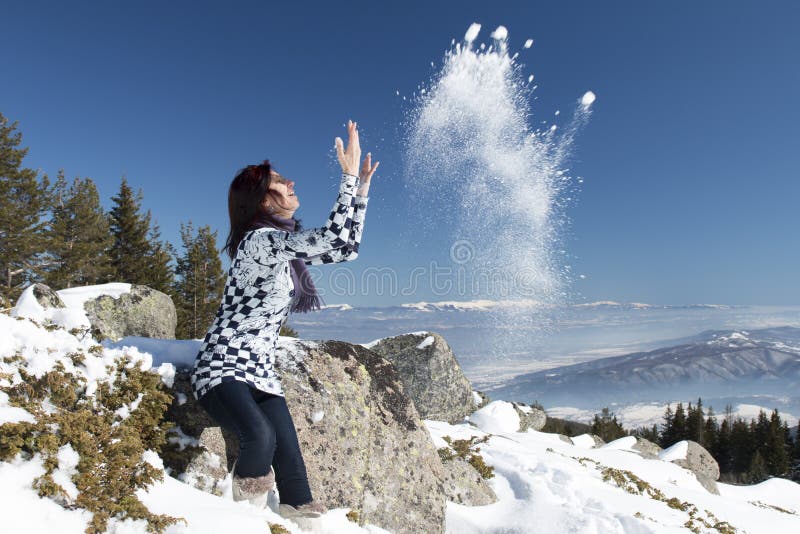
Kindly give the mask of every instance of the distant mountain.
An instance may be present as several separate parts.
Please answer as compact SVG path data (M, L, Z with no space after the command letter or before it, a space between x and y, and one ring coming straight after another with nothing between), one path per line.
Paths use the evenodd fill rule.
M399 304L381 307L353 307L347 304L336 304L328 306L332 308L343 306L347 309L357 309L364 310L381 309L386 311L394 309L400 309L420 311L493 311L508 308L520 309L533 308L546 308L603 309L628 310L639 309L670 309L674 310L697 309L728 309L746 306L737 306L718 304L661 305L633 302L628 303L612 301L601 301L586 303L575 303L556 306L532 299L504 300L477 299L462 301L437 301L433 302L423 301Z
M645 399L672 398L723 397L755 395L774 395L797 396L800 391L800 328L778 327L750 331L732 330L711 330L688 338L686 343L650 351L612 357L520 375L506 384L486 391L494 398L538 400L546 404L589 405L597 406L606 403L624 403Z

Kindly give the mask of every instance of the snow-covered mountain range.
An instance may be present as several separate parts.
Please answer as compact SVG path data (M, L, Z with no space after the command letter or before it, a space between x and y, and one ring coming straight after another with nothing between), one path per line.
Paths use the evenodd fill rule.
M696 399L702 397L706 406L714 400L719 414L726 400L733 403L749 398L763 397L767 394L779 400L783 408L798 415L800 389L800 329L791 327L777 327L750 331L709 331L687 338L683 343L655 350L601 359L520 375L508 383L489 390L489 394L498 398L517 398L538 399L547 406L595 406L622 405L648 400Z

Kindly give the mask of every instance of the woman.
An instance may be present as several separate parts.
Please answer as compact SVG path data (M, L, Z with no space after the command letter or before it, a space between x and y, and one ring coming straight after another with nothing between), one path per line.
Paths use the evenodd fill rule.
M356 258L363 227L371 178L380 163L372 165L370 153L364 160L359 174L360 149L357 124L349 121L347 150L339 137L334 143L343 172L336 202L325 225L320 228L301 231L293 215L299 206L293 183L270 168L269 162L248 166L237 174L229 189L229 212L231 227L226 246L231 262L222 302L195 360L191 380L194 396L215 421L239 435L240 448L233 474L233 495L235 500L247 500L263 508L276 481L280 496L279 513L286 517L298 516L315 517L326 511L325 505L313 500L293 421L286 404L283 389L274 368L274 356L279 331L289 312L304 312L320 308L320 302L305 266L352 260Z

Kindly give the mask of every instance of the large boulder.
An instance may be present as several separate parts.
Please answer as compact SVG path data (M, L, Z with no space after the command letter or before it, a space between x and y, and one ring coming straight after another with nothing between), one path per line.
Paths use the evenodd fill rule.
M42 308L64 308L67 306L55 291L45 284L41 283L34 283L32 289L33 295Z
M408 394L412 399L421 418L447 422L453 424L460 423L476 409L471 384L462 371L452 350L441 335L431 332L405 334L382 339L369 345L369 348L391 362L396 368Z
M276 358L276 369L281 379L307 468L312 494L329 508L349 508L357 511L359 524L369 523L397 533L444 533L446 500L443 484L447 476L431 437L405 388L400 376L392 363L365 347L337 341L313 342L280 337ZM191 395L188 372L184 370L177 374L174 386L176 399L167 415L180 426L180 432L199 440L200 447L192 453L180 478L204 490L220 493L226 476L238 452L238 444L213 424Z
M636 443L631 448L638 452L643 458L650 459L657 459L663 449L658 445L646 439L636 436Z
M659 456L662 460L670 461L680 466L693 472L702 486L711 493L719 495L719 491L716 482L720 475L719 465L713 457L703 446L696 442L691 440L685 440L675 444L661 452Z
M536 407L527 405L524 403L511 401L520 418L520 424L519 431L524 432L528 430L540 431L546 425L546 413L542 410Z
M127 336L136 336L165 339L174 339L177 322L177 314L171 297L161 292L143 285L115 283L79 287L60 290L60 294L44 284L38 282L27 288L18 301L16 308L25 308L17 313L30 316L32 311L35 317L50 317L60 324L76 320L76 316L81 316L79 323L82 327L88 318L91 336L99 341L109 339L117 341ZM36 311L31 310L29 297L32 295L41 309ZM27 304L20 304L24 299Z
M174 339L177 322L177 316L174 304L169 295L143 285L132 284L129 293L122 294L117 298L105 294L88 300L84 304L84 309L92 327L92 334L95 339L102 340L107 338L116 341L127 336L138 336L165 339Z

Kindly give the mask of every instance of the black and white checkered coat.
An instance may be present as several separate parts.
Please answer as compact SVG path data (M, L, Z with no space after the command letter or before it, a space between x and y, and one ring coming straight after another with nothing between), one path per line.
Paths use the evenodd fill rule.
M290 232L269 228L259 228L245 233L230 267L220 307L195 359L191 380L194 397L198 399L222 381L238 380L267 393L284 396L282 386L274 368L275 350L281 325L288 315L295 292L289 262L296 258L304 258L306 265L314 265L349 261L356 258L363 228L368 198L356 195L357 177L343 173L337 200L324 227L296 232Z

